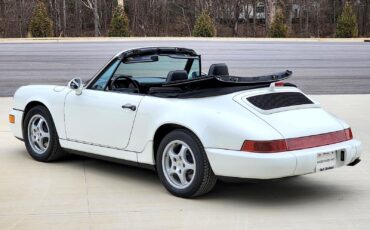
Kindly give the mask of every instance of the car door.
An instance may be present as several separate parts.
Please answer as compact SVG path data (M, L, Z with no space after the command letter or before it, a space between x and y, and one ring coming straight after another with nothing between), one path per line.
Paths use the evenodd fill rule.
M79 96L73 91L68 94L65 100L65 116L66 136L68 140L117 149L123 149L127 146L130 136L131 131L138 107L143 96L139 95L120 93L105 91L86 89Z
M105 90L108 83L119 65L121 61L115 58L100 72L90 85L83 89L81 94L77 94L76 91L72 91L65 97L65 106L64 110L65 122L66 136L68 140L117 149L125 149L128 144L136 113L143 96L138 94L119 93Z

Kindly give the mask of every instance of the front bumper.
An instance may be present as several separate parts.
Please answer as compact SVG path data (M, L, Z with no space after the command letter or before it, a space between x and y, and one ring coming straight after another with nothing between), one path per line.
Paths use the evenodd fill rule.
M14 116L15 118L15 122L10 124L9 126L14 136L19 139L23 139L22 125L23 115L23 111L15 109L12 109L9 114Z
M361 156L361 142L353 139L352 140L330 145L300 150L269 154L264 154L230 150L206 148L206 152L211 166L214 172L218 176L243 178L258 179L269 179L300 175L316 172L317 160L317 154L339 150L344 150L344 159L342 160L337 158L337 162L336 167L340 167L351 163Z

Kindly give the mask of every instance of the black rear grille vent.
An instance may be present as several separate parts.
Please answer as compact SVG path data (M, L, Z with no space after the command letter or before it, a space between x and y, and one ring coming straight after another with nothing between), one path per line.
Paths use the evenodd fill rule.
M273 93L254 96L247 98L248 101L255 106L263 110L268 110L291 106L310 104L314 103L304 95L300 93L296 92L285 92L283 93Z

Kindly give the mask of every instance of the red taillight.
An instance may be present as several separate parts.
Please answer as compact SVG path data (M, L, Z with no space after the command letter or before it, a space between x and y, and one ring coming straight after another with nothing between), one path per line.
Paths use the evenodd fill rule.
M303 149L316 147L333 144L349 140L353 138L351 129L349 128L344 130L328 133L310 136L296 138L292 138L283 140L259 141L254 141L248 140L244 141L242 146L241 151L253 152L258 153L274 153L286 151L290 151Z
M281 82L275 82L275 86L277 87L281 87L284 86L285 83L280 81Z
M347 128L349 129L345 129L345 133L348 140L349 140L353 139L353 135L351 129L352 128Z
M269 153L278 152L287 151L287 148L285 140L281 140L263 141L250 141L246 140L244 142L241 150L243 151L261 153Z

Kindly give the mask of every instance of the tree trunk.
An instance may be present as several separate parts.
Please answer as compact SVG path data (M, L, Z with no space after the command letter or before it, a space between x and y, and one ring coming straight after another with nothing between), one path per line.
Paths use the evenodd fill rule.
M134 5L133 10L133 17L131 21L132 25L132 28L135 32L136 31L137 19L137 1L134 1L133 4Z
M252 1L253 7L253 35L255 38L257 33L256 28L256 22L257 24L256 15L256 10L257 6L256 8L257 3L256 0L254 0Z
M265 17L267 30L269 30L270 27L272 23L276 13L276 5L274 0L266 0L265 9Z
M121 6L124 10L124 0L117 0L118 7L119 6Z
M338 0L333 0L333 23L335 27L336 21L336 1Z
M4 37L5 33L5 5L4 0L0 0L0 37Z
M62 31L61 20L60 3L58 0L54 0L54 3L56 15L56 32L55 36L60 36Z
M236 37L238 36L238 25L240 13L240 6L241 2L239 1L237 1L235 6L234 15L234 21L233 32L233 36Z
M292 30L292 17L293 1L291 0L289 0L285 7L286 8L285 10L286 14L285 17L287 18L285 18L288 31L288 34L291 34Z
M318 0L316 4L315 4L316 24L316 37L320 37L320 10L322 6Z
M303 27L302 22L302 8L303 10L302 5L299 11L299 36L302 36L303 33L302 32L303 29L301 28Z
M268 15L267 12L267 7L268 1L266 0L264 0L264 21L265 25L264 32L264 36L267 36L268 31L268 27L267 16Z
M100 34L99 25L100 19L98 11L98 1L96 0L94 0L93 9L94 19L94 23L95 37L98 37Z
M18 6L19 6L18 15L18 21L19 37L21 37L22 39L23 35L23 0L19 0L18 3L19 1Z
M63 34L66 38L67 34L67 19L66 4L66 0L63 0Z
M83 35L80 33L82 32L82 28L81 13L81 6L80 1L75 1L75 23L76 21L75 28L75 36L79 37L79 36Z
M247 11L246 16L247 14L246 18L247 17L246 21L247 19L246 28L246 36L249 37L249 29L250 23L249 16L250 18L249 9L250 11L249 6L249 1L247 2L247 6L246 13Z
M309 13L307 8L305 14L306 12L306 21L305 19L306 23L305 29L306 33L306 36L308 39L309 35Z
M363 0L365 1L364 3L363 20L363 34L361 35L366 36L367 36L369 32L368 24L369 18L369 5L370 0Z

